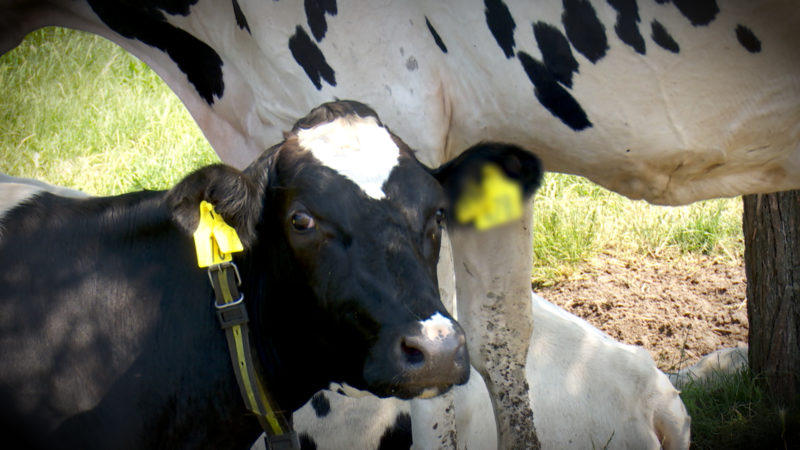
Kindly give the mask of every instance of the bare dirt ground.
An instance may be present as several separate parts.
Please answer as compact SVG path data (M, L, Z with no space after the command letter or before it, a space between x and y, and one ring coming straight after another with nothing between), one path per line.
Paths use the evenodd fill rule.
M671 372L692 364L704 355L721 348L747 344L748 328L745 294L746 281L743 263L725 263L702 256L688 256L669 260L640 256L621 257L605 252L592 260L587 268L583 268L580 275L551 287L534 289L542 297L583 318L615 339L630 344L640 345L648 350L661 370Z

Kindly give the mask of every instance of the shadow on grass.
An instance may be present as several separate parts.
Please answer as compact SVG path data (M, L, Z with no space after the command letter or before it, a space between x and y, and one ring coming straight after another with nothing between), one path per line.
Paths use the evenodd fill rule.
M690 382L681 388L681 396L692 419L692 449L800 449L800 404L797 400L789 402L785 399L775 399L769 395L763 377L753 377L748 368L736 372L725 374L716 374L704 382Z

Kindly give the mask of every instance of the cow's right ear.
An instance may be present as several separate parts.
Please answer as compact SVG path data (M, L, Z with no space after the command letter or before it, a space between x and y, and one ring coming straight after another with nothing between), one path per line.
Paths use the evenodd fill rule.
M255 240L255 228L261 214L262 202L260 191L255 183L243 173L231 167L220 164L204 167L194 172L182 180L165 195L175 221L191 236L198 227L201 201L206 201L212 204L216 212L231 226L236 230L245 248L250 247Z

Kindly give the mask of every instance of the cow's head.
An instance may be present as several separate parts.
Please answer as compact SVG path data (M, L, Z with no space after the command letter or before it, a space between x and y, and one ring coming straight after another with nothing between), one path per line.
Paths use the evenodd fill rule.
M195 204L203 198L217 205L217 211L238 229L247 249L239 264L264 366L282 368L273 375L279 382L308 381L315 391L321 383L342 382L381 396L413 397L434 395L467 381L470 366L463 332L441 303L436 273L442 234L450 210L466 176L472 176L482 164L492 160L510 176L522 182L528 195L537 187L542 172L537 158L513 146L484 144L469 149L459 159L432 171L421 164L404 142L389 132L370 108L356 102L336 102L320 106L298 122L282 143L268 150L242 173L219 166L197 172L170 192L177 220L189 231L196 225ZM202 192L192 186L191 177L201 180Z

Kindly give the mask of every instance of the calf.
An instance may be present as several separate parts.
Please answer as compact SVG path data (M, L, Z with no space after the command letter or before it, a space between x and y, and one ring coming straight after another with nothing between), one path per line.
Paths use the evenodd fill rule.
M453 200L465 182L489 162L522 184L524 195L531 195L542 175L538 160L517 147L483 144L466 151L463 157L433 171L424 167L405 144L383 126L374 111L353 101L322 105L296 123L283 142L269 149L242 172L220 165L199 169L167 192L141 192L106 198L68 198L37 192L0 216L0 258L8 262L0 277L0 424L6 438L28 448L249 448L262 430L242 400L223 331L215 318L215 293L206 271L199 269L192 235L200 223L201 201L214 205L215 214L235 229L245 251L233 255L249 327L242 343L251 345L255 386L264 385L277 418L301 406L315 392L335 381L382 396L430 397L468 380L469 366L464 334L440 302L436 271L442 228Z

